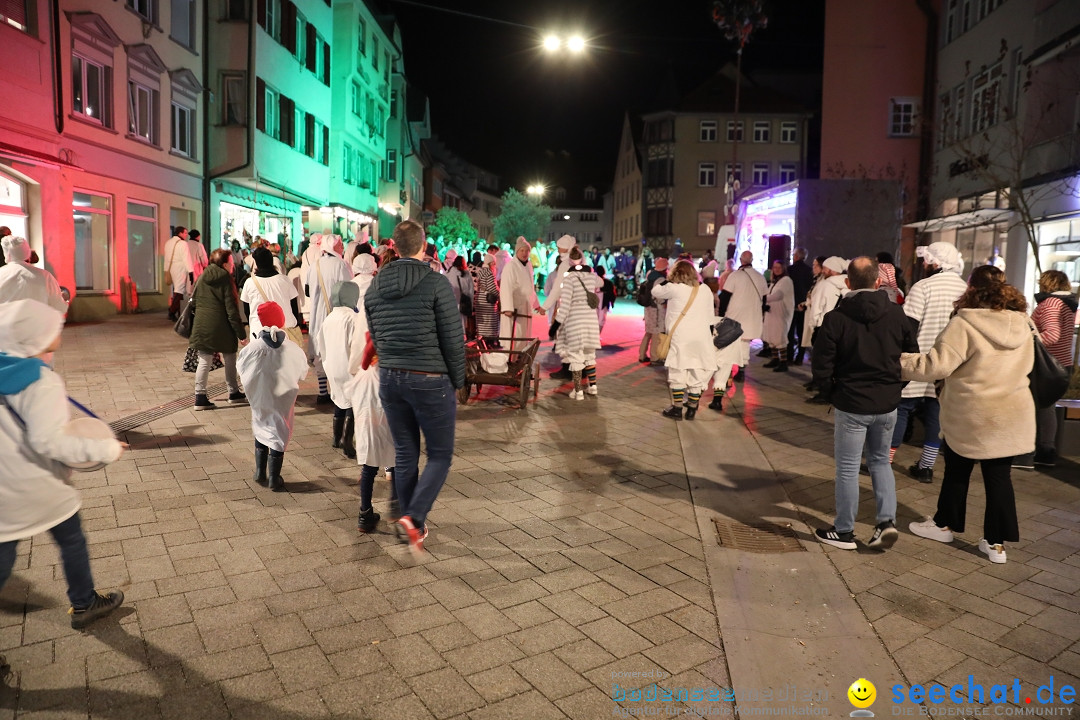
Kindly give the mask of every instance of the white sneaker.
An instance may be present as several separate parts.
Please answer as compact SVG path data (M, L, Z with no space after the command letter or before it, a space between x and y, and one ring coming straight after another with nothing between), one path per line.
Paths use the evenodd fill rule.
M944 543L951 543L954 539L954 534L950 529L938 527L931 517L921 522L913 522L909 524L909 529L914 535Z
M598 394L597 385L590 384L585 392L591 396L597 396Z
M580 390L571 390L570 394L570 398L574 400L584 400L584 391Z
M997 564L1004 564L1007 560L1006 553L1003 544L998 544L990 545L986 539L980 539L978 546L979 551L987 555L990 562Z

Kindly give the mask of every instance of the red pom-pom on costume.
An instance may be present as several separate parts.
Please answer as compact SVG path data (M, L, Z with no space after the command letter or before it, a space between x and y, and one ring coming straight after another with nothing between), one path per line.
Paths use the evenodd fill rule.
M260 322L264 328L274 327L283 328L285 324L285 316L281 306L274 302L270 301L260 304L257 308L257 314Z

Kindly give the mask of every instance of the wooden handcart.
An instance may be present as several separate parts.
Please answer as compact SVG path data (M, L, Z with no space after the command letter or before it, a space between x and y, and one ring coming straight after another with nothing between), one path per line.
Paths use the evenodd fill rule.
M478 395L484 384L518 388L517 399L519 409L527 407L529 392L531 387L533 398L537 397L540 380L538 364L536 358L541 341L536 338L507 338L499 337L498 341L502 347L492 347L482 338L466 343L466 385L457 391L459 404L466 404L474 386ZM505 372L490 372L485 369L483 357L506 354L508 362Z

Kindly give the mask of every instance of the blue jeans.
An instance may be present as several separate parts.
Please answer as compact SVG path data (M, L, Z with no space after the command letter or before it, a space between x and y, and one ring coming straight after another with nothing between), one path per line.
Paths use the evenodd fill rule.
M77 511L73 516L53 527L49 531L59 547L64 572L68 585L68 598L73 608L82 609L89 607L94 599L94 584L90 567L86 540L82 531L80 517ZM0 588L4 585L11 574L16 557L17 540L0 543Z
M451 381L447 375L430 375L382 367L380 371L380 397L395 446L395 485L402 515L410 517L417 529L423 527L427 516L448 475L454 448L457 400ZM427 461L422 474L419 473L420 439L422 431L424 437Z
M834 432L834 453L836 465L835 488L836 519L834 528L841 533L853 531L859 500L859 477L860 465L865 444L867 462L877 503L876 523L895 520L896 508L895 478L889 460L889 442L896 424L897 411L874 415L854 414L835 409Z
M909 416L921 406L923 410L923 421L925 430L924 444L933 447L940 447L940 428L939 423L940 403L936 397L921 397L917 398L905 398L901 400L897 410L897 416L895 428L892 434L891 447L898 448L902 443Z

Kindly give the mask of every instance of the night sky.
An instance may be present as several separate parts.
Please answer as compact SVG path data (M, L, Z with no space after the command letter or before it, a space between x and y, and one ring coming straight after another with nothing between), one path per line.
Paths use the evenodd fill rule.
M430 97L433 131L464 159L500 174L505 186L524 186L549 174L574 174L578 177L559 179L565 183L593 183L605 191L611 184L624 111L637 113L654 109L669 77L674 77L680 93L686 94L735 56L734 49L711 20L711 1L697 0L447 0L380 0L382 6L398 17L403 35L405 71L409 81ZM768 28L754 35L744 54L744 71L771 69L821 70L825 0L772 0ZM590 42L583 56L545 54L538 44L547 30L579 31Z

